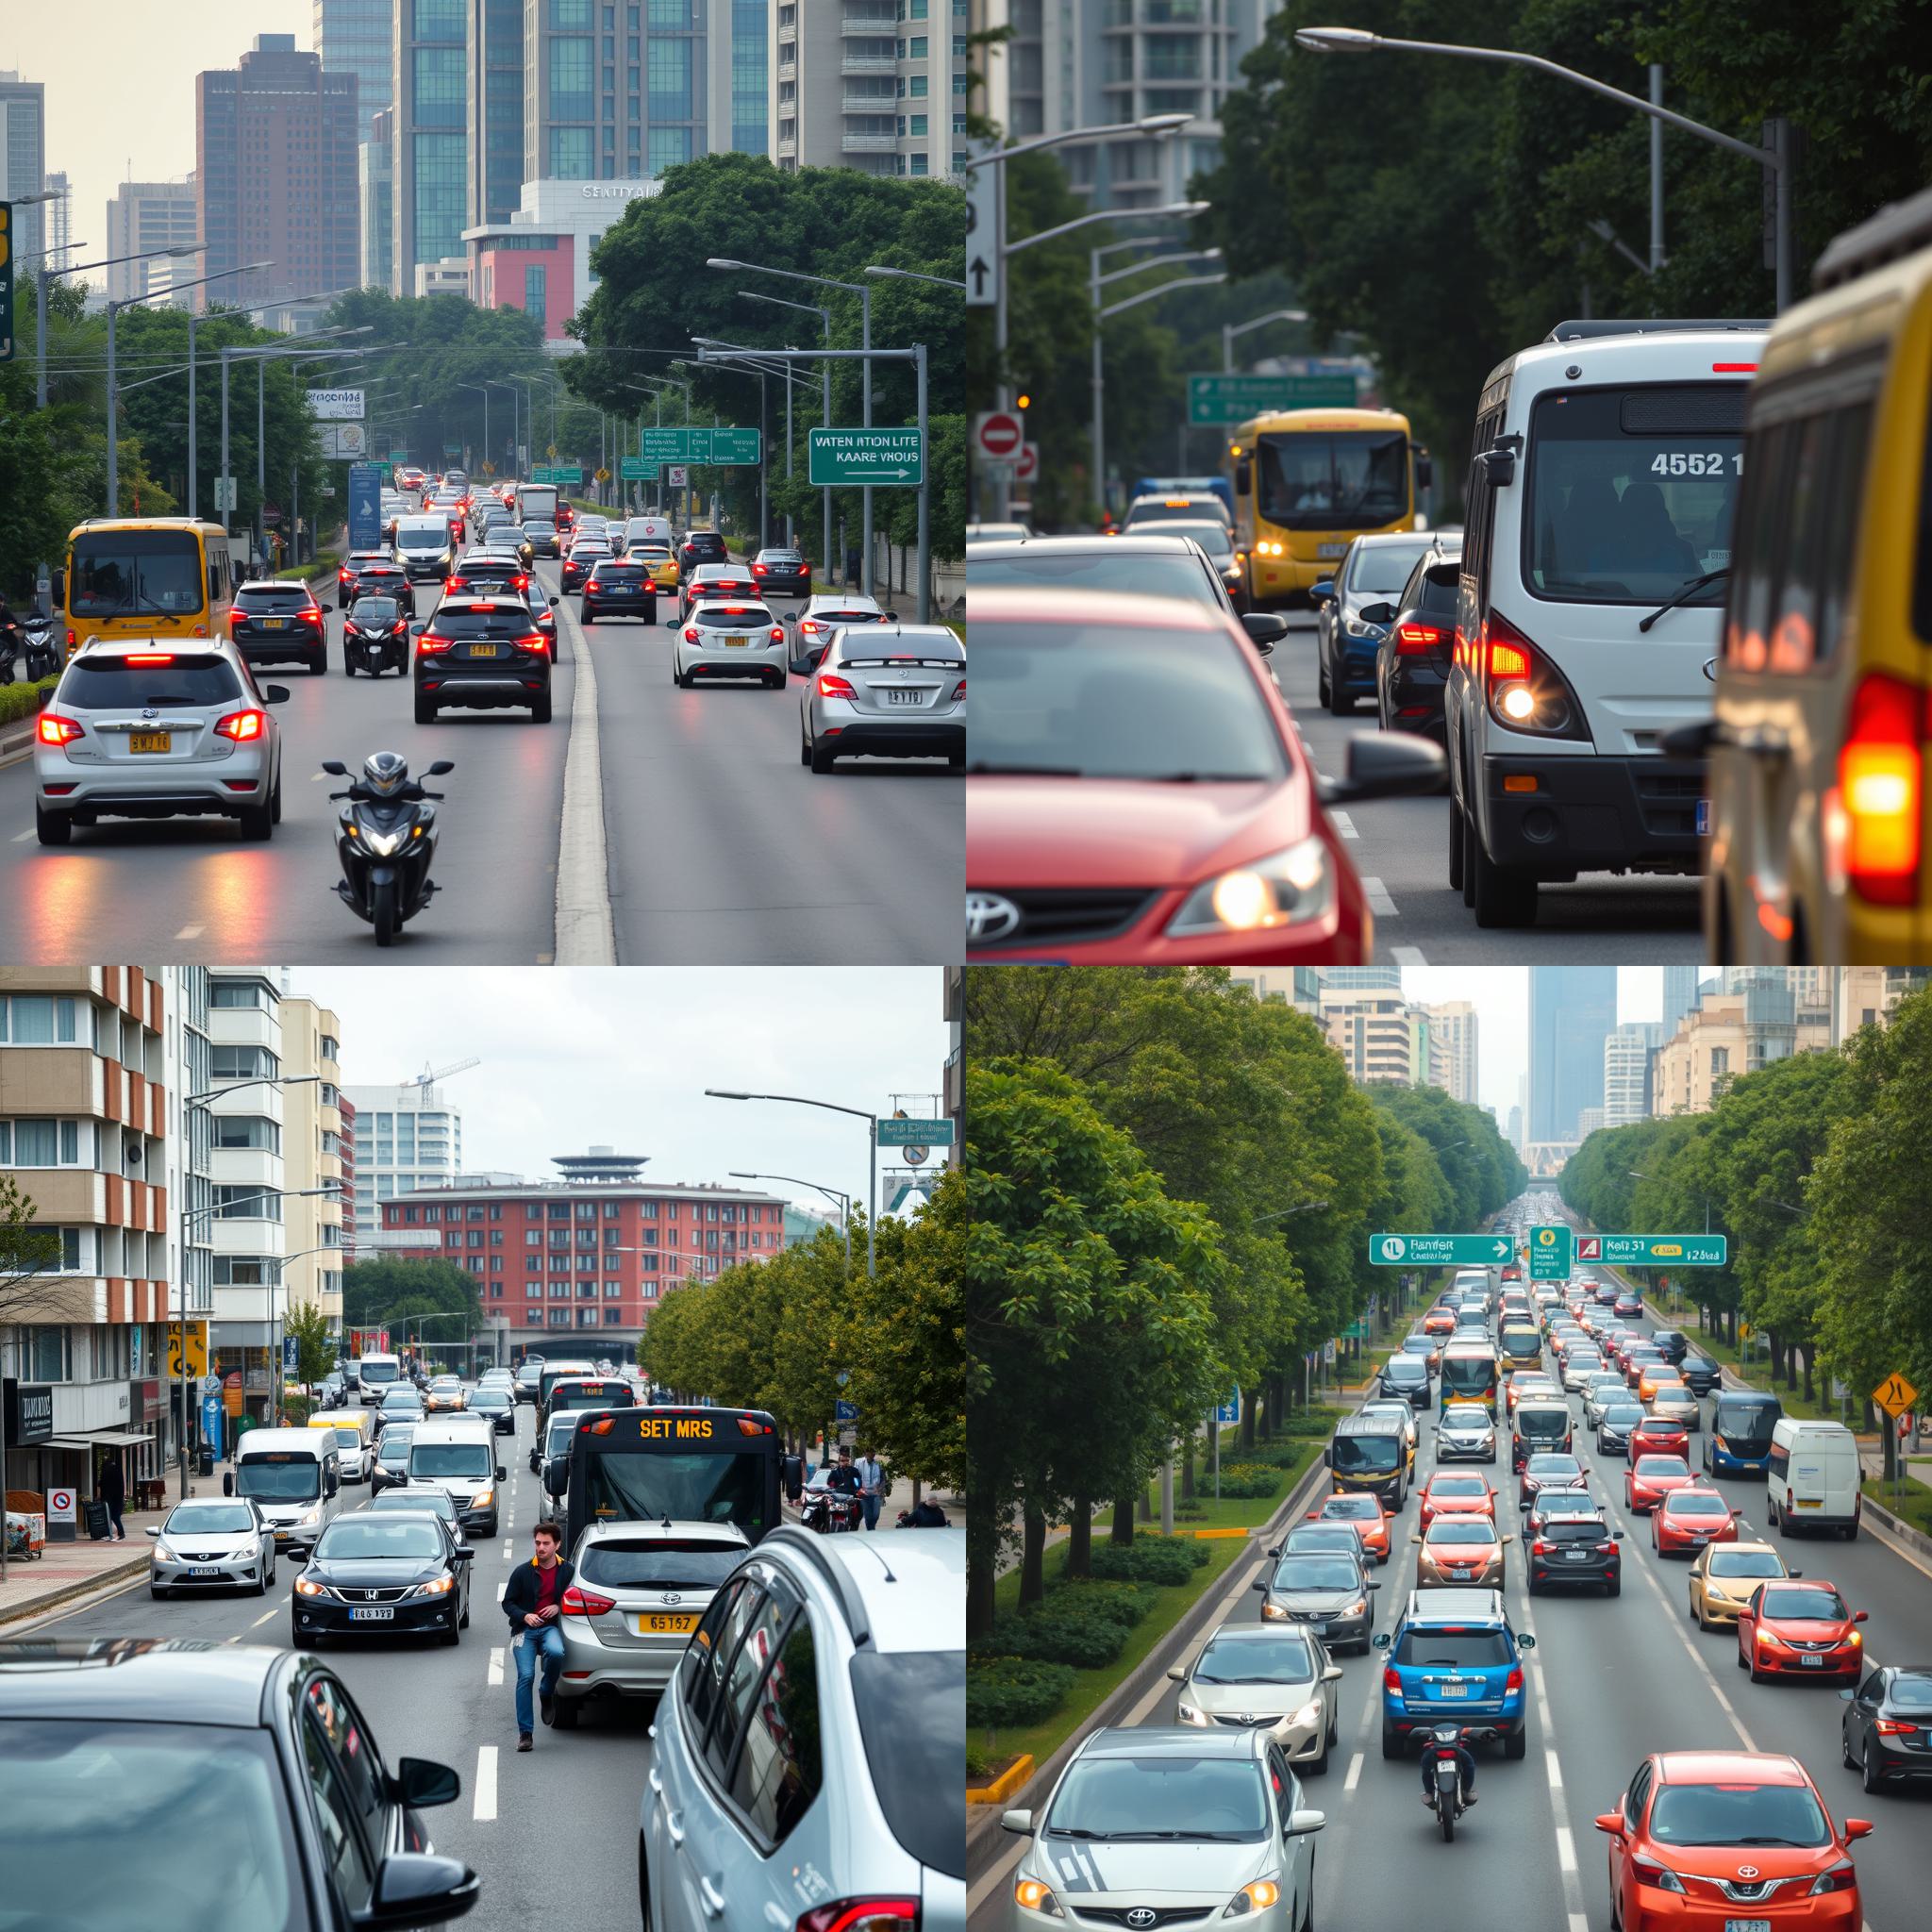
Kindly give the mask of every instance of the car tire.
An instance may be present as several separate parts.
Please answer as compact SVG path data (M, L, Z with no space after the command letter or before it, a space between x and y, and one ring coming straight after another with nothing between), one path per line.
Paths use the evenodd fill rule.
M1385 1723L1381 1735L1381 1755L1386 1759L1397 1759L1403 1755L1401 1745L1396 1733Z
M547 687L533 704L531 713L533 724L546 724L552 722L553 714L553 703L551 691Z
M1505 1757L1517 1762L1526 1757L1527 1744L1526 1719L1523 1727L1512 1733L1507 1734L1504 1740Z
M356 675L354 665L345 650L343 660L343 676L352 677Z
M1615 1598L1621 1596L1621 1576L1607 1581L1606 1590L1606 1595L1609 1598Z
M810 766L813 773L822 775L833 773L836 757L829 746L824 746L814 743L810 752Z
M552 1728L558 1730L575 1730L577 1726L580 1714L581 1700L558 1696L556 1700L552 1719Z
M1840 1743L1841 1762L1844 1768L1850 1770L1861 1770L1860 1761L1854 1757L1850 1746L1848 1727L1845 1722L1841 1720L1840 1732Z
M434 724L438 715L438 707L419 691L414 699L414 722L419 724Z
M1882 1777L1873 1771L1873 1755L1868 1741L1860 1758L1859 1766L1861 1788L1865 1794L1873 1796L1884 1795L1887 1788Z
M324 675L326 672L326 655L325 648L319 648L308 656L306 668L310 675Z
M281 778L279 763L277 763L270 802L272 823L278 824L282 821L283 811Z
M1448 882L1450 889L1458 891L1462 889L1464 874L1464 837L1461 813L1452 797L1449 806L1449 840Z
M1326 679L1326 690L1325 702L1330 715L1340 718L1353 716L1357 708L1355 697L1347 691L1334 675L1330 675Z
M801 727L799 746L799 760L802 766L809 767L811 763L811 747Z
M48 846L63 846L71 843L74 823L72 815L64 812L48 812L37 800L35 810L36 831L39 843Z
M165 1587L151 1584L151 1599L158 1602L167 1600L173 1592Z
M651 1905L646 1840L643 1831L640 1828L638 1843L638 1880L641 1932L654 1932L654 1922Z
M1502 866L1491 859L1482 844L1479 831L1471 820L1471 833L1465 851L1470 904L1479 929L1522 928L1535 924L1538 890L1536 878L1519 869Z
M445 1629L439 1633L440 1641L446 1646L453 1646L459 1643L461 1632L461 1619Z
M1330 689L1325 661L1321 655L1318 645L1317 690L1318 703L1325 708L1330 706Z
M269 841L273 835L274 814L272 803L265 802L258 806L245 806L241 808L239 818L242 838L247 841L258 842Z

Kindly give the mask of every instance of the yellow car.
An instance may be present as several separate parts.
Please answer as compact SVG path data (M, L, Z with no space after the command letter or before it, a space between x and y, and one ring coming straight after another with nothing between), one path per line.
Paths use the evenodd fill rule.
M455 1377L437 1377L429 1386L425 1397L425 1414L441 1412L461 1412L466 1407L466 1396L458 1379Z
M678 583L678 570L675 558L669 545L659 542L641 542L632 545L626 552L627 559L647 564L653 580L659 590L675 591Z
M1689 1613L1705 1631L1736 1626L1740 1608L1763 1581L1790 1574L1778 1551L1769 1543L1742 1541L1709 1544L1696 1556L1689 1574Z

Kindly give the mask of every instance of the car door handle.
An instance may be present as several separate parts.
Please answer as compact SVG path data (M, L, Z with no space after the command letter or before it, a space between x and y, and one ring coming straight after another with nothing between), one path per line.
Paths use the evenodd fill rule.
M654 1796L660 1796L663 1790L661 1779L654 1765L647 1774L647 1784Z
M722 1916L725 1907L725 1899L707 1876L700 1875L698 1885L701 1905L708 1918L717 1918Z

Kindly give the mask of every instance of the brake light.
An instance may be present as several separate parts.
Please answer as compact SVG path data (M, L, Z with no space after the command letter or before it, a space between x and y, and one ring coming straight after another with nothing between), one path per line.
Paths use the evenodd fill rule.
M306 608L299 613L302 621L319 626L324 624L324 614L319 607Z
M905 1897L867 1897L828 1902L804 1912L795 1922L794 1932L875 1932L875 1928L910 1926L917 1932L920 1913L917 1900Z
M451 592L468 588L468 579L460 575L452 575L445 580L445 592Z
M816 691L819 696L852 700L857 701L857 693L850 682L841 676L827 673L820 673L816 679Z
M958 682L953 693L953 702L963 701L966 694L966 680L963 676Z
M1756 373L1759 366L1757 362L1718 362L1711 364L1713 373Z
M1397 647L1398 655L1416 655L1441 646L1444 634L1439 627L1420 624L1401 624L1396 626Z
M1545 1540L1538 1539L1531 1543L1532 1554L1539 1556L1546 1556L1553 1553L1554 1545Z
M1890 1719L1880 1718L1874 1721L1874 1726L1878 1734L1886 1736L1902 1735L1916 1735L1919 1729L1918 1725Z
M1924 696L1916 686L1890 676L1873 675L1861 680L1854 694L1839 762L1838 812L1843 874L1860 896L1874 904L1907 906L1917 904L1923 784L1920 740Z
M486 603L473 603L469 608L469 613L475 615L487 615L491 614L493 607Z
M547 653L547 643L541 632L534 632L511 640L515 647L529 653Z
M426 655L439 655L452 650L455 639L425 633L418 636L417 646L420 653Z
M520 574L511 578L511 587L520 591L527 589L530 580L527 575Z
M800 624L800 628L802 632L815 635L823 627L817 620L809 619L803 619Z
M686 641L694 643L698 641L698 630L693 626L688 626L684 631L683 635Z
M1513 1666L1508 1673L1504 1687L1505 1696L1524 1690L1524 1674L1521 1666Z
M128 653L124 661L132 664L158 665L171 665L175 661L174 653Z
M774 625L770 630L769 636L772 642L782 642L784 636L782 626Z
M601 588L600 581L592 575L586 583L584 587L586 591L594 591Z
M615 1608L616 1599L574 1584L563 1592L559 1611L565 1615L600 1616Z
M752 568L753 574L757 575L762 575L767 574L768 566L761 563L753 563Z
M266 713L258 709L248 708L231 714L219 721L213 727L216 734L224 736L238 743L259 739L264 735L267 720Z
M84 727L76 721L63 716L43 711L38 719L38 736L41 743L56 746L63 746L85 735Z

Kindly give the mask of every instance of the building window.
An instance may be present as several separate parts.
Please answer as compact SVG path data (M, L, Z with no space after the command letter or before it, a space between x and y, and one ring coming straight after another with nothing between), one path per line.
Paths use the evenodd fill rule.
M615 1326L622 1325L624 1318L622 1310L617 1308L606 1308L603 1315L604 1324L608 1326Z
M275 1257L216 1255L213 1258L213 1283L218 1286L245 1287L262 1287L270 1285L276 1279L281 1264Z
M690 120L691 113L691 42L687 39L653 39L647 44L649 113L653 121Z
M251 1183L239 1186L216 1186L213 1191L215 1218L221 1220L241 1219L260 1220L279 1223L282 1219L280 1196L258 1184Z
M621 1282L607 1280L604 1284L604 1291L606 1298L619 1298L624 1291Z
M470 1230L467 1237L467 1243L469 1247L475 1249L481 1248L484 1244L484 1235L482 1230Z
M23 1118L11 1121L0 1119L0 1168L97 1167L97 1127L93 1121Z
M585 122L593 118L592 87L592 50L590 39L561 38L553 40L550 47L549 112L553 122Z
M692 25L692 0L648 0L648 24L651 27L689 30Z
M210 1047L209 1075L213 1079L264 1079L278 1076L279 1058L266 1048L244 1045L240 1046L216 1044ZM16 1008L24 1003L15 1001Z
M24 995L0 998L0 1043L25 1046L71 1043L92 1045L93 1041L93 1012L92 1007L81 1007L71 997ZM86 1015L84 1030L76 1031L82 1013Z
M928 116L921 114L909 117L909 132L914 139L926 136L928 129Z
M537 1247L541 1245L543 1237L541 1228L537 1227L525 1227L525 1246Z
M63 1326L34 1326L28 1332L30 1337L31 1380L42 1382L63 1382L69 1379L69 1348L68 1330Z
M214 1115L212 1119L213 1144L216 1148L258 1150L279 1155L281 1151L281 1130L278 1124L267 1118Z
M923 153L914 153L909 158L910 164L909 173L915 176L925 176L928 171L926 155Z
M591 25L591 0L550 0L550 25L554 29L589 31Z
M417 48L413 63L412 117L418 128L459 129L464 126L465 100L464 49L460 45Z
M655 179L670 169L691 159L691 129L688 126L663 127L653 125L649 131L647 175Z
M492 1280L490 1285L489 1292L492 1299L501 1299L504 1291L502 1283Z

